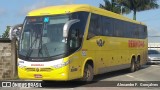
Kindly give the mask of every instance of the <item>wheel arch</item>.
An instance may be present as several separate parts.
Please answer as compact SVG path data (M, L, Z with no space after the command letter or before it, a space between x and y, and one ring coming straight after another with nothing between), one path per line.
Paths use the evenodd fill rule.
M84 62L82 66L81 75L83 77L84 72L83 72L86 64L90 64L92 67L94 72L95 69L93 68L95 67L93 58L87 58Z
M132 56L131 54L130 63L133 61L131 60L134 60L136 61L136 55L134 53Z
M137 60L141 61L141 55L139 55L141 54L137 55Z

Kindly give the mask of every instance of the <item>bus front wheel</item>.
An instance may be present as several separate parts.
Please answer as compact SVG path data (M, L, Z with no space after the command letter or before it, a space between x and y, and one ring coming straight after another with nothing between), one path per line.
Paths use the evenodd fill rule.
M84 75L83 73L82 81L84 81L89 82L93 80L93 75L94 77L93 72L93 68L90 64L86 64L84 70Z

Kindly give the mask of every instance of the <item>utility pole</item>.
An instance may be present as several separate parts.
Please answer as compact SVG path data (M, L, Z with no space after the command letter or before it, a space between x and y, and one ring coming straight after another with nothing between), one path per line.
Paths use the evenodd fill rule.
M111 8L113 12L114 2L115 4L114 0L111 0L112 7Z
M120 14L122 15L123 13L123 7L125 7L121 4L114 2L112 2L112 6L114 4L118 6L120 6L121 12ZM113 1L115 0L111 0Z

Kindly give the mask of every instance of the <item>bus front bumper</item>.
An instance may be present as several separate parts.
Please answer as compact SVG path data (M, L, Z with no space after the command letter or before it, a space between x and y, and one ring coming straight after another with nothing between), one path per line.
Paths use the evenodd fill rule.
M20 79L31 80L48 80L63 81L67 81L69 79L68 76L68 71L67 73L68 69L67 66L63 67L58 69L56 69L49 71L39 71L38 69L39 69L41 68L36 68L37 70L33 71L27 71L26 68L22 68L18 67L18 76Z

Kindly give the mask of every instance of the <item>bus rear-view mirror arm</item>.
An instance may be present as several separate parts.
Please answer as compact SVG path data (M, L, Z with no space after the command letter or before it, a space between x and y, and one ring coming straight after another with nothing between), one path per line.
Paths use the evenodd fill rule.
M74 19L72 20L68 20L70 21L66 22L63 28L63 37L66 38L68 37L68 33L71 26L76 23L81 21L78 19Z

